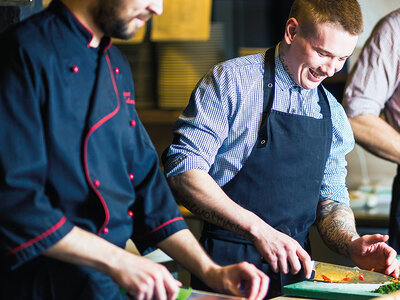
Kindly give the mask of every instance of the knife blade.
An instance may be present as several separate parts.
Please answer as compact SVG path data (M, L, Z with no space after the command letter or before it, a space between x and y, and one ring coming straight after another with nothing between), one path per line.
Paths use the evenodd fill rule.
M191 287L187 288L180 287L178 295L177 300L243 300L247 298L244 298L233 296L226 295L222 294L203 291L192 289Z
M313 261L313 271L310 280L338 283L383 283L388 282L393 280L394 278L390 276L381 273L355 268L340 265L325 263L326 262Z

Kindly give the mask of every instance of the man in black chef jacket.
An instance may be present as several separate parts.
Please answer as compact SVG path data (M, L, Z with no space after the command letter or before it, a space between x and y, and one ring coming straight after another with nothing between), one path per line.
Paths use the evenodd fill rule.
M174 299L180 285L164 267L124 250L126 241L131 237L139 250L144 253L155 247L159 247L218 291L243 296L243 292L254 299L263 298L268 287L268 277L252 265L245 262L223 268L211 261L188 230L158 166L157 155L135 111L134 88L128 63L122 54L111 44L110 37L129 38L154 14L162 13L162 0L54 0L46 10L11 28L0 36L0 252L0 299L123 299L129 296L139 299ZM127 291L127 295L120 292L120 287Z
M228 264L244 260L254 264L270 276L271 282L269 295L280 294L284 285L301 280L302 267L307 278L311 272L308 235L309 228L315 222L324 241L334 250L350 258L360 267L377 270L398 277L396 252L385 243L389 236L375 235L361 237L357 234L353 214L349 206L349 196L345 185L346 169L345 155L354 147L353 134L343 109L332 95L319 84L340 70L353 51L363 27L360 6L356 0L294 0L281 43L266 52L226 61L213 67L197 85L186 108L174 126L174 142L163 155L165 171L170 184L180 201L190 210L205 220L201 241L212 258L220 264ZM197 280L196 287L203 287L202 283Z

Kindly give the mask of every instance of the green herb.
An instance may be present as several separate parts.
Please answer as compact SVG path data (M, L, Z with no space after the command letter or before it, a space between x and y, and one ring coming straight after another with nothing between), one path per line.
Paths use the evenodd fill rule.
M397 282L393 283L380 286L379 288L372 292L376 292L382 294L388 294L396 291L400 289L400 282Z

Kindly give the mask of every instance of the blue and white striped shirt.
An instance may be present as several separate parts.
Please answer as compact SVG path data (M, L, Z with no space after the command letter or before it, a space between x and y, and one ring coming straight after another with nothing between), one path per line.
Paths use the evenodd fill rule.
M181 134L179 144L170 145L164 165L166 176L171 177L192 169L199 169L208 172L217 183L222 186L233 178L244 165L256 142L263 109L263 79L265 53L236 58L217 65L204 76L197 86L192 95L188 106L179 118L174 126L174 132ZM325 90L327 95L331 111L333 137L329 156L326 165L320 193L320 201L331 199L349 205L349 197L345 182L347 172L345 156L354 148L354 140L353 133L343 108L337 101L332 94ZM309 90L300 88L290 77L284 69L277 54L275 60L275 97L272 109L283 112L322 119L317 88Z

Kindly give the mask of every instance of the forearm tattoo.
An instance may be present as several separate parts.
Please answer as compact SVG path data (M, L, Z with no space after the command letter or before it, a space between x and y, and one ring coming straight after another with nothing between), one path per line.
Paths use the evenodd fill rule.
M184 206L191 212L195 215L206 221L238 234L252 241L256 238L246 230L240 227L240 225L232 223L232 222L223 216L219 214L214 211L204 209L200 207L185 197L179 199L182 205Z
M316 223L321 236L325 243L333 250L348 257L350 256L349 247L351 241L353 237L358 237L358 234L356 230L354 216L351 208L346 205L332 201L318 207Z

